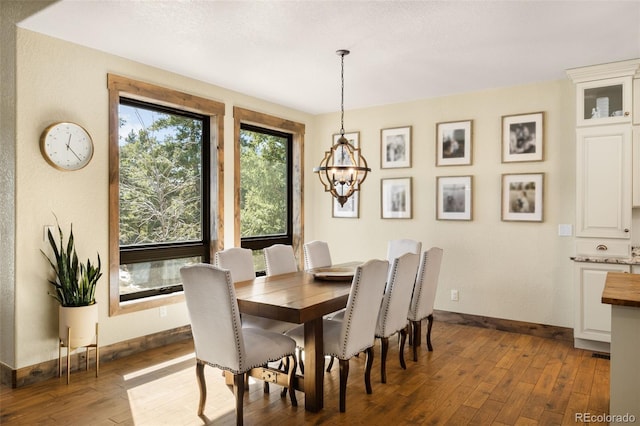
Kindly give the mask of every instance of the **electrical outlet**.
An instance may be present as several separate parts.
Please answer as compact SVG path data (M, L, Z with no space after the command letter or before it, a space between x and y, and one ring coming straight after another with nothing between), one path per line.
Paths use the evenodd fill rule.
M454 301L458 301L459 299L459 294L458 290L453 289L452 291L451 289L451 300Z
M162 306L160 307L159 308L159 316L162 318L167 316L167 308L166 306Z

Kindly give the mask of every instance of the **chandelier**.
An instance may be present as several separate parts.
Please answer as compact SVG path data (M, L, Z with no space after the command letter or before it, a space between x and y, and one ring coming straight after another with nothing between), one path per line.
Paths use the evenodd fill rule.
M357 191L371 169L367 165L366 159L362 155L359 148L354 147L345 136L344 123L344 56L350 53L348 50L339 50L336 52L341 58L341 123L340 136L336 143L332 145L329 151L326 151L319 167L314 168L313 171L318 174L325 191L331 193L343 207L349 197Z

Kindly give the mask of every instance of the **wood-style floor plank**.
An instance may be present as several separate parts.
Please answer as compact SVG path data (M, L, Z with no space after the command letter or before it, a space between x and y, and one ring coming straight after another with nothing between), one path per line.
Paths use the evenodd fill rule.
M609 360L593 357L591 352L575 349L570 342L469 326L438 322L436 317L432 337L434 352L428 352L425 346L420 348L418 362L413 362L410 348L406 348L406 371L399 366L396 339L392 340L387 362L388 384L380 383L380 350L378 342L372 375L373 395L366 395L363 378L365 357L354 358L350 364L346 414L338 411L338 367L325 375L325 408L316 414L304 411L304 394L298 393L298 407L291 407L289 399L280 399L278 386L272 385L270 394L264 394L261 383L252 380L244 401L246 425L278 424L343 425L575 425L576 413L607 414L609 404ZM184 341L117 360L101 363L100 377L96 378L93 370L73 372L69 386L63 377L16 389L0 387L0 425L149 425L235 425L234 398L219 370L205 367L208 395L203 418L197 416L198 390L192 341Z

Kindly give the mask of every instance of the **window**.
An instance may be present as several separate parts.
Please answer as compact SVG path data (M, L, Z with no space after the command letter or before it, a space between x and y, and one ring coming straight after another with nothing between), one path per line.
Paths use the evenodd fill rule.
M209 217L209 164L208 147L209 123L205 116L186 112L121 97L119 111L119 188L120 302L181 291L182 287L179 272L180 267L190 263L209 262L209 221L204 219Z
M235 148L235 169L234 182L237 193L235 209L235 245L252 249L254 253L254 263L257 271L265 270L262 249L277 243L292 245L298 259L302 258L302 179L302 161L304 125L279 118L235 107L234 113L236 141Z
M221 178L221 168L216 162L221 156L215 142L222 133L222 120L217 117L224 114L223 104L116 76L109 75L110 105L110 291L110 315L178 302L183 299L179 268L186 264L196 262L209 262L213 252L223 245L217 236L222 235L219 217L222 210L222 198L218 182Z
M261 252L256 252L275 243L292 245L292 228L291 224L292 214L291 204L292 196L292 135L290 134L241 123L240 138L240 222L241 246L252 249L255 253L256 269L260 271L264 269Z

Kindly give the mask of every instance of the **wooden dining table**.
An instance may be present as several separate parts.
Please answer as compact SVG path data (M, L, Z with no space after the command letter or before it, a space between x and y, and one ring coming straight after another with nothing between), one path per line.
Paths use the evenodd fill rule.
M345 308L350 291L351 277L330 277L323 279L316 278L313 271L300 271L292 273L258 277L254 279L235 283L235 287L240 313L289 322L296 324L304 324L305 365L304 376L297 376L293 386L305 393L305 408L309 411L316 412L323 408L323 391L324 361L323 338L323 316ZM351 262L334 266L343 270L350 268L354 271L359 262Z

